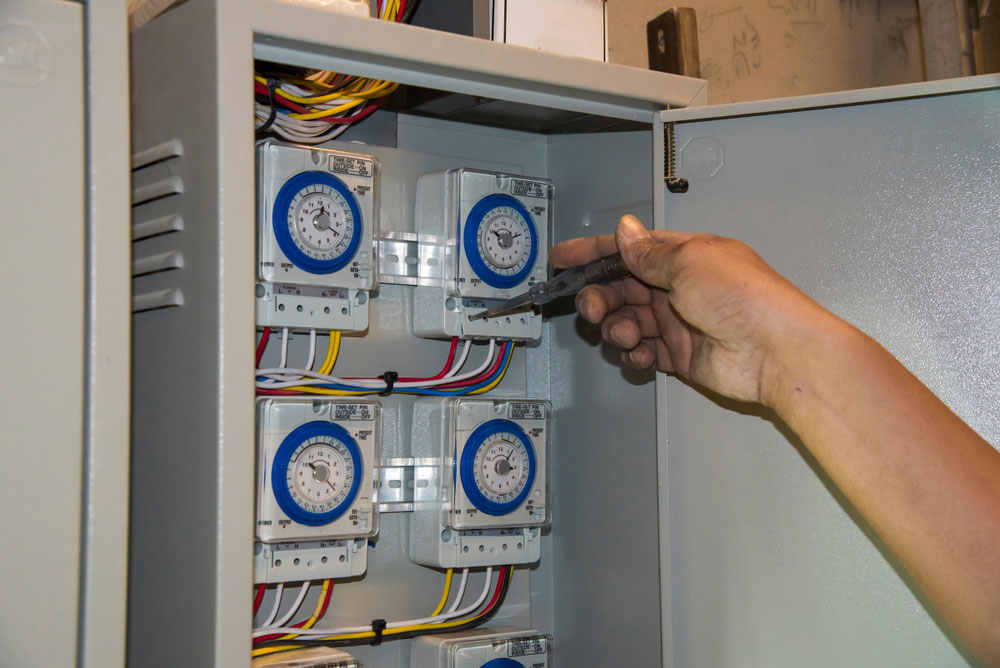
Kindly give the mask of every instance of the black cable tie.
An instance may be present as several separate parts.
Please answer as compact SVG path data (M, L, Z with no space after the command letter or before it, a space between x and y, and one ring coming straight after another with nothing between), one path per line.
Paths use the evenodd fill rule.
M371 621L372 630L375 636L370 644L373 646L379 646L382 642L383 636L383 632L385 629L387 624L385 619L376 619Z
M385 371L387 372L377 377L386 383L386 387L384 391L380 392L378 396L388 396L392 394L394 385L398 380L399 376L397 372L391 371Z
M277 112L276 89L280 83L277 79L268 77L266 84L268 91L270 110L268 118L256 132L264 132L270 129L276 119Z

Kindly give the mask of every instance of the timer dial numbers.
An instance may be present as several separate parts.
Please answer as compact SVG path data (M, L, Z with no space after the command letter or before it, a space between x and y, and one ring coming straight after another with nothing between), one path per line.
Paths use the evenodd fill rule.
M483 258L491 269L502 276L516 274L524 268L531 254L532 241L528 223L520 213L510 206L497 206L487 214L479 228L478 248Z
M524 430L515 422L503 419L495 419L480 424L471 434L465 443L459 464L462 488L469 500L476 509L488 515L499 516L507 515L517 510L529 497L536 476L536 459L534 447Z
M519 200L506 194L494 193L479 199L467 215L464 227L462 244L465 257L476 279L491 288L501 290L514 288L527 280L534 268L539 250L537 231L531 214Z
M307 511L315 513L329 512L341 504L346 498L352 486L355 474L354 464L346 445L339 440L331 437L321 437L301 444L292 455L287 469L286 482L293 500L298 506Z
M311 526L319 526L332 523L344 515L357 500L365 474L364 463L357 443L347 430L337 424L324 421L315 421L299 425L286 436L276 452L271 465L271 486L274 498L283 513L296 523Z
M355 220L350 206L343 194L328 185L314 184L303 188L293 197L288 210L287 223L290 235L296 246L307 256L322 261L337 258L347 251L355 234Z
M478 448L474 461L474 476L477 488L482 495L494 503L504 504L516 499L527 485L530 469L527 447L519 436L509 433L496 433Z
M341 270L349 265L360 248L364 231L364 223L358 201L351 189L343 182L331 174L313 171L299 173L286 180L275 197L272 213L271 227L280 252L297 268L313 274L330 274Z

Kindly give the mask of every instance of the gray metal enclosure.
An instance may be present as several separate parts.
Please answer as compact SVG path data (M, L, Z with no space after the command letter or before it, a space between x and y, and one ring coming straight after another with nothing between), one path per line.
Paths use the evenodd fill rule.
M419 174L452 167L479 167L548 178L555 182L555 240L611 231L623 213L634 213L653 225L726 234L746 240L823 303L880 338L991 441L997 442L997 371L985 363L997 350L998 80L979 80L980 93L697 122L694 109L676 111L682 175L693 180L687 195L663 193L663 109L701 103L705 83L379 22L336 16L275 1L189 0L133 35L133 150L162 147L160 159L135 172L135 184L163 194L135 207L135 222L180 216L183 227L135 243L135 257L173 257L167 266L135 278L134 291L166 307L136 312L128 661L141 666L247 665L250 651L254 493L254 187L250 84L254 58L370 76L507 102L508 126L550 110L631 123L609 133L543 134L382 111L331 146L377 154L382 168L380 215L383 233L412 233L414 185ZM512 590L496 622L531 627L553 634L558 666L964 665L962 658L846 508L777 426L760 416L732 412L671 379L624 371L595 331L559 305L550 310L540 342L519 347L499 393L551 400L556 411L551 461L553 516L538 565L517 569ZM442 574L408 562L406 513L386 513L363 580L337 583L324 625L424 615L440 593ZM434 373L448 345L411 336L411 288L385 284L374 299L367 335L345 337L338 371L368 375L389 368ZM412 399L390 396L384 404L383 457L405 456ZM406 668L409 640L350 650L369 667ZM304 358L307 337L294 337L289 355ZM925 188L947 177L948 193ZM945 131L941 119L960 119Z
M995 446L1000 442L1000 95L996 76L967 81L986 90L870 103L856 93L785 102L791 110L741 117L724 116L760 112L762 104L711 110L723 118L677 124L683 174L692 179L689 193L667 199L666 219L672 228L731 236L743 240L820 303L880 341L969 424ZM702 395L671 378L660 406L667 420L674 666L961 666L967 662L885 548L822 473L794 436L769 414ZM902 87L885 91L884 96L948 91L942 87ZM664 115L686 120L698 114L688 109ZM793 106L831 107L796 111Z

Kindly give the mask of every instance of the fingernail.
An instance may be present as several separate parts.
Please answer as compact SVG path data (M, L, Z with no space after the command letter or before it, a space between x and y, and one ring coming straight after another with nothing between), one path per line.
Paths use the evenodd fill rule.
M627 241L632 242L645 236L647 232L640 222L635 218L630 216L622 219L620 223L621 236Z
M645 365L649 363L645 348L640 347L630 351L629 356L631 360L635 363L639 365Z
M625 326L621 324L612 327L610 331L610 335L614 342L622 346L626 345L624 339L626 333L625 330Z

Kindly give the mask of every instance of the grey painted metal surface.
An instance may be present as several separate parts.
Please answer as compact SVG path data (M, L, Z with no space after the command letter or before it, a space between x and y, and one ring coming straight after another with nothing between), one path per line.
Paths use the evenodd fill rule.
M89 668L107 668L124 665L125 653L129 457L130 347L129 231L128 108L128 47L125 2L86 2L85 6L87 99L86 103L88 188L87 193L87 373L84 460L84 531L81 570L81 616L79 665Z
M1000 96L989 79L969 82L987 91L677 125L681 175L692 179L689 194L665 197L666 223L675 229L716 233L743 239L816 300L877 338L989 442L1000 444L1000 158ZM789 433L768 414L704 396L670 379L661 402L669 444L669 515L664 517L672 549L673 660L675 666L963 666L967 662L883 547ZM919 96L922 86L913 86L905 98Z
M539 597L552 596L553 631L558 666L654 666L659 664L661 635L657 497L657 443L653 374L628 371L621 366L616 351L602 343L599 330L574 316L571 300L550 309L548 363L555 417L552 554L543 556L543 568L550 568L551 590ZM556 240L612 232L620 216L630 212L647 220L652 217L652 185L649 169L652 159L653 137L651 131L555 138L549 144L549 176L556 184Z
M247 17L255 34L256 57L270 61L363 74L426 87L485 96L535 105L647 122L653 114L669 106L683 107L707 102L704 80L575 58L399 24L338 15L275 0L255 0Z
M0 273L6 286L4 343L0 357L9 380L0 403L4 463L0 468L0 533L3 543L2 605L0 609L0 651L4 665L45 666L75 665L77 654L82 507L84 422L85 243L86 179L84 105L84 30L82 5L56 0L14 0L0 4L0 98L5 101L0 138L4 153L3 175L0 182L5 240L0 246Z

